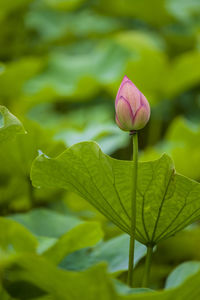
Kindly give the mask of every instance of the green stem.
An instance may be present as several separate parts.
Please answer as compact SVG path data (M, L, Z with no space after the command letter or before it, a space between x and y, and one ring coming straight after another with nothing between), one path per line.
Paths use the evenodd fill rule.
M130 236L129 253L129 257L128 276L128 284L131 288L133 284L133 278L134 260L134 256L135 240L136 220L136 195L137 179L138 159L138 137L137 132L135 132L131 135L133 135L133 176L132 193L131 212L131 221Z
M147 246L147 253L145 263L144 274L143 276L142 287L148 287L149 281L150 271L152 259L153 249L152 245L148 245L150 246Z

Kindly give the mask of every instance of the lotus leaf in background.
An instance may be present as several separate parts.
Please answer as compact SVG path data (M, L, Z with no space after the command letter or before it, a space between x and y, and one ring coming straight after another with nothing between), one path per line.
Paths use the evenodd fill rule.
M0 143L2 143L11 140L18 134L24 134L25 132L24 128L21 122L12 114L9 111L6 107L2 106L0 106L0 112L2 119L1 119L3 124L0 128Z
M165 139L161 140L158 144L153 147L148 147L141 155L141 160L155 159L159 157L164 150L173 158L177 171L184 175L192 178L196 180L200 180L200 171L198 167L197 169L197 164L200 160L200 129L199 125L185 119L181 117L177 117L171 124L168 129L166 133Z
M180 265L171 272L166 281L165 288L168 289L174 287L176 287L182 284L188 278L194 274L198 273L199 270L200 272L200 262L196 261L188 261L190 262L185 262Z
M129 236L125 234L118 236L107 241L101 241L103 233L98 222L86 222L72 215L66 214L62 214L46 209L36 209L27 213L11 215L10 218L16 222L15 224L21 224L31 232L36 238L38 242L37 253L42 254L48 259L53 261L64 269L73 270L80 270L87 269L93 265L103 261L107 263L109 268L109 272L117 274L126 270L128 263L128 252ZM146 247L138 242L136 244L136 250L135 263L138 263L146 253Z
M120 294L117 292L113 283L107 273L104 265L95 266L83 272L76 272L64 271L57 268L51 263L44 259L33 254L29 254L21 256L17 255L15 260L4 265L2 270L3 280L3 286L9 294L22 300L26 294L40 300L45 299L61 300L76 299L93 300L94 298L98 300L123 300L127 299L134 300L168 300L172 299L183 300L191 300L198 299L200 292L199 282L200 278L200 272L198 272L189 278L178 287L162 291L152 291L148 289L123 289L124 295L121 291ZM40 292L40 296L36 294Z
M52 136L51 132L43 130L41 127L36 124L31 122L25 122L25 127L28 134L17 134L14 139L10 139L6 142L2 143L0 150L0 158L1 162L0 167L0 178L2 183L0 186L0 200L1 214L9 213L7 212L11 211L26 210L32 206L34 206L37 201L43 202L44 196L47 197L47 193L43 190L35 193L31 184L29 176L30 172L30 168L33 160L38 154L38 151L47 152L49 151L49 155L56 155L65 148L64 143L53 141L51 137ZM2 138L10 137L17 132L25 132L20 122L12 115L5 110L7 118L6 121L7 126L2 127L0 130ZM59 195L60 191L55 191L54 197ZM48 200L51 200L50 194Z
M122 234L118 236L110 239L106 241L101 242L91 249L92 248L87 248L80 251L75 252L65 257L59 265L62 268L68 270L74 270L76 271L80 270L84 270L90 267L95 264L102 262L106 262L108 265L108 272L113 274L115 277L124 272L128 269L128 259L129 243L129 239L130 239L128 234ZM135 247L134 266L145 256L146 252L146 247L140 243L136 241Z

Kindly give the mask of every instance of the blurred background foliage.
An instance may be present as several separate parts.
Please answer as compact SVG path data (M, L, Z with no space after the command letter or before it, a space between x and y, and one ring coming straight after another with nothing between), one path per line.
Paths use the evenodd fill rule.
M73 144L85 140L96 140L104 152L119 159L129 159L131 154L130 138L128 134L120 131L114 123L114 99L121 80L125 74L134 82L151 103L151 119L148 125L140 134L140 160L156 159L163 151L169 153L173 158L177 171L200 182L200 20L200 0L194 0L68 0L0 0L0 102L22 121L27 134L19 135L15 139L1 145L0 154L0 215L7 215L29 211L32 208L45 207L60 215L65 214L83 220L92 220L101 222L106 240L119 235L120 231L78 196L61 190L37 190L32 187L29 175L33 159L41 152L54 157ZM170 239L171 243L161 245L156 254L156 263L153 270L152 285L156 287L163 287L163 279L172 267L186 259L199 260L199 251L191 251L187 246L188 231ZM100 260L92 254L83 261L83 252L79 252L61 264L65 268L83 269L88 265ZM194 228L192 244L195 249L199 248L198 228ZM172 259L172 252L179 251L185 250L184 257ZM115 271L124 270L124 264L121 269L113 263ZM22 217L16 217L17 221L23 224ZM48 240L40 240L42 247ZM109 253L104 253L97 256L104 257ZM103 245L99 251L105 251ZM164 250L167 256L161 256Z

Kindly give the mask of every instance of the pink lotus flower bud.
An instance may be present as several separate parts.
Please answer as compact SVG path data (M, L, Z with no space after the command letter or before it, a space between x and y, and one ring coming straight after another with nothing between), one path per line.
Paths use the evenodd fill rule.
M143 95L127 76L125 76L121 84L117 94L115 102L116 118L116 122L120 129L127 131L132 131L142 129L146 125L149 120L150 116L150 107L148 102L144 95Z

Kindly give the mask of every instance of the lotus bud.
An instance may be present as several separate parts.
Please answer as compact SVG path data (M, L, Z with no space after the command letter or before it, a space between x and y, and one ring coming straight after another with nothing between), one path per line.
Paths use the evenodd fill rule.
M148 102L146 98L132 82L127 76L125 76L120 86L116 97L115 104L116 118L116 122L119 128L125 131L135 131L141 129L146 125L149 120L150 116L150 107Z

